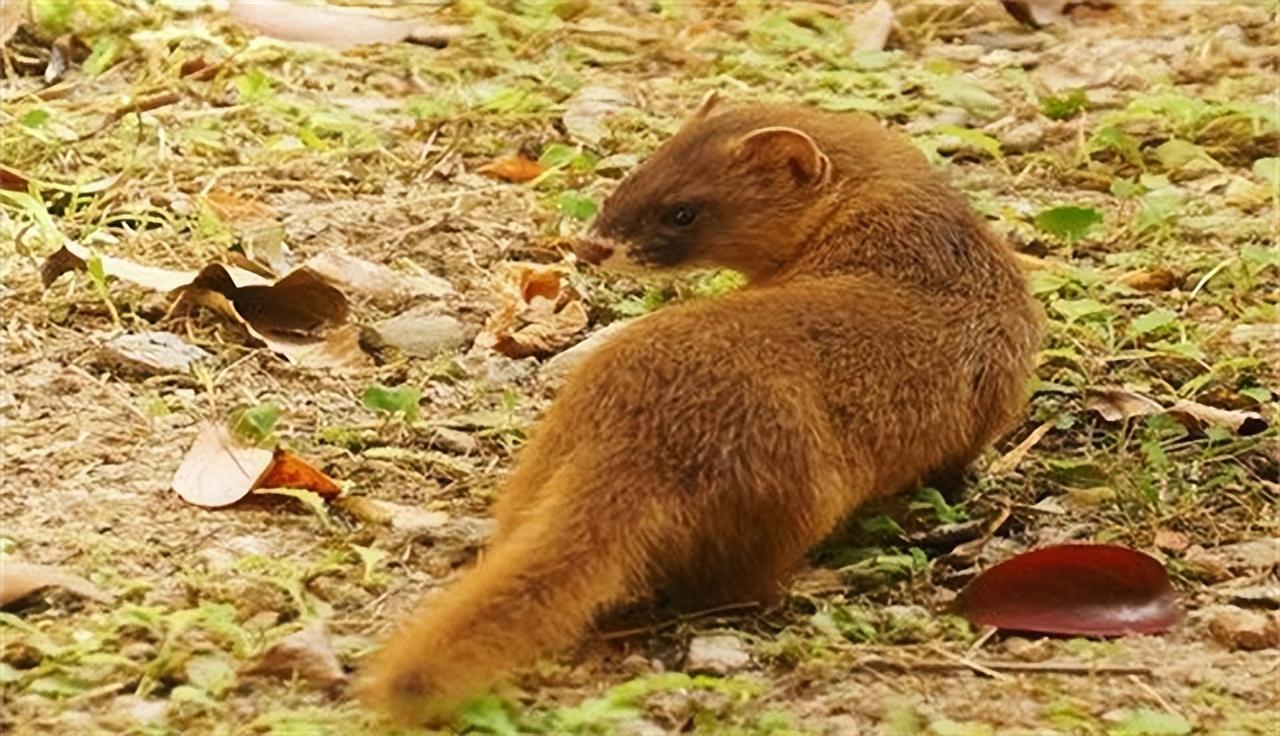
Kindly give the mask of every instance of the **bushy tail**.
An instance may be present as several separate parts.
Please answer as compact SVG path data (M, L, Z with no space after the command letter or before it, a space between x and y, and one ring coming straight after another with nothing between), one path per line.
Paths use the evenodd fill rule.
M427 600L404 628L396 633L371 664L363 688L363 698L405 720L420 721L442 717L504 673L578 641L600 610L640 594L647 562L638 543L645 538L643 516L637 516L633 497L629 507L623 507L623 496L605 487L571 487L564 467L551 480L528 518L487 553L478 565L442 594Z

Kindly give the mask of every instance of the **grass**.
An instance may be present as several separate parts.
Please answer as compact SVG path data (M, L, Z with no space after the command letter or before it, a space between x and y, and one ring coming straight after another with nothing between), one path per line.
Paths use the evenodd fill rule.
M862 513L822 549L783 606L754 614L713 613L598 642L535 668L470 707L452 730L471 733L958 734L1261 734L1276 719L1266 653L1226 652L1195 618L1263 570L1212 578L1180 552L1156 549L1155 534L1174 530L1202 549L1277 536L1276 326L1279 297L1277 119L1267 46L1276 42L1274 1L1200 6L1192 13L1144 3L1082 17L1037 42L993 4L901 3L891 50L854 52L849 10L776 3L623 5L593 1L457 2L432 17L466 32L442 49L404 43L339 52L251 38L220 13L121 0L35 1L37 22L11 43L0 140L5 165L32 185L0 191L0 277L5 305L3 555L66 566L117 596L108 606L55 591L0 614L2 723L7 733L383 734L391 731L339 691L245 672L273 643L322 619L338 659L352 669L423 590L448 581L481 547L492 490L553 391L536 362L463 349L420 360L388 354L372 368L345 374L294 369L211 315L167 316L164 299L93 272L40 288L38 263L70 237L104 255L193 269L232 253L264 255L286 243L299 258L340 249L412 274L416 268L449 278L459 294L431 304L354 303L354 319L365 325L419 306L457 316L471 335L494 308L497 263L561 260L558 243L578 232L625 171L662 141L711 88L739 99L800 100L828 109L869 111L908 133L1012 245L1038 262L1028 278L1050 321L1026 422L983 459L961 499L924 491ZM1168 637L1092 642L988 637L944 613L964 573L939 562L955 545L929 540L931 529L989 517L1004 507L1011 515L977 560L985 565L1031 546L1067 539L1122 542L1164 557L1194 616ZM372 522L333 506L316 515L294 500L230 511L200 511L177 502L167 485L200 420L231 421L258 441L280 441L341 482L349 494L441 513L448 521L425 532ZM575 271L571 279L597 325L740 287L731 272L644 283ZM1109 423L1087 407L1091 391L1119 385L1168 404L1180 398L1268 417L1269 429L1246 438L1215 426L1197 432L1162 414ZM167 328L214 355L188 373L125 374L97 361L97 345L111 333ZM954 663L1033 658L1150 667L1153 678L1029 674L993 681ZM710 629L739 631L755 664L724 678L682 673L684 644ZM580 90L607 86L637 103L604 121L599 143L575 139L562 120ZM50 93L38 80L53 37L72 31L89 49ZM493 159L519 152L550 169L528 185L497 182L474 173ZM1043 424L1049 427L1012 468L992 464ZM1055 65L1092 78L1051 90ZM441 445L438 426L468 433L472 443Z

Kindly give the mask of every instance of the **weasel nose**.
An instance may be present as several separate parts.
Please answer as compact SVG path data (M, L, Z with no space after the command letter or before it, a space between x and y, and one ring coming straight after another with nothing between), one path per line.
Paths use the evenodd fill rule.
M580 260L594 265L598 265L615 252L615 245L604 238L587 236L575 241L573 247L575 254Z

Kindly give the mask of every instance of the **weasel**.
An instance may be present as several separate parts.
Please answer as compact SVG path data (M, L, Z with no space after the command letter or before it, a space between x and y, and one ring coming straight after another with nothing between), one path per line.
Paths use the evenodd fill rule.
M364 697L408 719L437 718L508 671L578 642L601 610L662 595L689 607L775 599L804 555L865 500L911 487L926 478L956 476L1020 415L1043 321L1010 252L907 139L866 116L776 105L727 105L713 96L607 199L578 251L584 260L640 270L721 267L739 270L749 283L739 292L667 307L625 328L573 371L516 463L496 503L497 532L487 554L453 586L428 600L372 661Z

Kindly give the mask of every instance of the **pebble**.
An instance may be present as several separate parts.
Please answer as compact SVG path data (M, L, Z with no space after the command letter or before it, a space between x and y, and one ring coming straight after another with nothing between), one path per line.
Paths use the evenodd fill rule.
M685 663L685 671L691 674L704 674L722 676L736 672L750 665L751 658L740 639L732 635L709 635L695 637L690 643Z
M464 327L460 321L448 315L407 313L374 324L372 329L381 341L397 348L408 357L431 358L443 352L459 348L465 340Z
M1232 650L1256 651L1264 649L1280 647L1280 613L1272 612L1251 611L1233 606L1217 606L1202 612L1207 619L1210 634L1222 645Z

